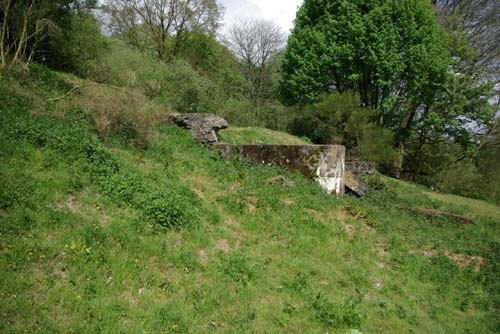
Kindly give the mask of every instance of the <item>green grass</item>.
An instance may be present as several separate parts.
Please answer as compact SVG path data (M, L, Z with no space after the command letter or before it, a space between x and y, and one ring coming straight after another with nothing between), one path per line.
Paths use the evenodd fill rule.
M188 133L170 125L160 126L147 151L135 148L119 138L102 143L85 116L76 108L69 108L63 116L52 114L50 105L34 116L33 101L64 92L67 88L53 84L57 79L45 79L43 87L24 87L39 99L19 94L14 82L0 81L0 273L0 333L351 333L351 329L366 333L499 333L500 273L500 209L482 202L431 193L423 188L377 175L368 180L372 190L364 199L330 197L316 183L279 169L258 167L241 161L227 161L193 142ZM396 208L397 204L448 210L473 217L477 224L461 226L445 219L434 220ZM428 257L411 251L429 248L444 252L484 258L484 265L478 273L473 267L461 268L445 255ZM290 188L266 182L275 175L283 175L296 184ZM257 139L267 143L288 136L274 133ZM237 140L252 141L242 136Z
M301 138L285 133L271 130L264 128L235 128L231 127L220 132L220 138L222 142L235 145L242 144L283 144L294 145L311 144L307 138Z

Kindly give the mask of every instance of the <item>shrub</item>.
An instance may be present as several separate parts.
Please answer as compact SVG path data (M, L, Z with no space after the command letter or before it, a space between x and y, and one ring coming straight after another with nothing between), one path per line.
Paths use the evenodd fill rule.
M116 88L99 85L90 85L82 88L77 98L77 103L92 119L97 133L101 139L106 139L113 135L118 135L131 142L137 146L143 148L148 148L155 125L159 122L162 117L163 113L159 107L145 98L142 94L130 92Z
M72 72L84 77L88 76L95 71L96 65L100 60L109 50L109 44L107 38L102 35L97 20L90 14L81 12L71 16L68 27L59 31L54 38L50 39L51 50L50 65L55 68Z
M199 210L198 208L200 204L199 200L191 190L185 187L176 185L167 188L149 193L144 196L140 204L140 207L146 219L153 223L165 228L174 227L181 227L191 225L195 223L199 220Z
M464 161L454 165L453 168L448 168L442 171L436 176L438 188L440 190L446 192L474 198L480 198L481 194L482 188L478 187L482 182L481 176L478 172L476 167L472 161Z
M317 144L341 144L347 146L351 155L376 162L380 164L390 166L397 156L396 152L393 148L393 135L389 130L378 127L374 121L376 115L373 110L360 107L359 95L351 92L341 93L336 92L331 94L324 94L317 103L304 106L297 111L298 115L291 122L289 128L292 134L307 137Z

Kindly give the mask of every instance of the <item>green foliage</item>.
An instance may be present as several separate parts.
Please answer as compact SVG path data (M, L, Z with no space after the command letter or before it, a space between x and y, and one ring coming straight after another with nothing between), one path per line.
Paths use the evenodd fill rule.
M199 212L197 208L200 205L199 200L188 188L172 185L164 189L148 193L142 200L142 209L146 219L165 228L174 227L179 228L195 224L199 218Z
M452 168L444 170L436 176L437 182L437 188L444 192L452 193L473 198L478 198L483 191L482 187L478 187L478 185L483 183L481 176L473 162L469 160L454 164Z
M69 25L66 29L62 29L49 40L51 49L51 59L53 59L52 67L74 73L84 77L87 77L93 73L98 63L101 59L109 51L109 44L107 39L101 33L99 24L91 14L85 13L77 13L71 16Z
M322 92L328 92L334 89L341 91L349 89L357 90L360 94L362 103L376 109L388 103L392 92L398 87L408 90L401 93L413 99L419 92L435 88L445 77L448 61L444 36L437 25L432 8L427 0L412 0L398 1L388 0L375 2L338 0L334 1L306 1L298 12L294 30L289 38L282 66L282 94L284 99L292 103L315 102Z
M347 301L339 304L331 301L323 295L320 292L315 298L312 304L312 308L314 309L316 317L329 328L335 329L337 328L360 327L364 317L358 307L360 300L350 299Z
M243 76L240 70L239 65L233 54L224 46L216 40L214 36L204 34L200 32L189 32L184 41L177 51L177 57L187 61L195 69L203 75L207 76L215 83L229 96L234 96L243 93L247 85Z
M242 285L246 285L257 278L257 268L250 261L250 260L246 254L241 252L235 252L235 253L224 256L220 264L218 269L223 278L227 279L228 278Z
M500 212L496 206L484 202L431 192L427 189L376 174L369 179L370 191L361 199L347 196L333 200L313 181L281 169L259 166L243 161L225 161L217 154L195 143L187 132L171 125L156 125L149 149L139 149L115 138L121 134L110 133L106 139L96 136L95 120L75 102L89 92L79 91L76 97L55 105L46 98L64 95L72 87L58 74L38 65L22 80L0 77L0 299L0 332L17 333L55 332L110 333L117 332L230 333L235 332L288 333L377 333L498 333L498 253ZM123 49L124 57L113 62L113 79L133 93L148 91L143 79L162 79L155 70L168 65L148 61ZM444 219L433 220L399 209L400 205L439 209L473 217L477 224L459 226ZM228 137L235 142L256 138L263 142L289 140L284 134L257 129L234 130ZM462 268L449 255L485 258L479 272L475 272L475 262ZM476 166L484 173L497 152L490 149ZM373 116L360 111L359 118L352 118L352 129ZM269 184L270 179L280 175L294 185ZM431 249L438 255L422 256L420 249ZM151 96L159 100L166 94L152 90ZM359 115L356 108L349 115Z
M127 46L116 40L112 42L111 52L99 62L93 75L94 80L115 85L129 87L140 91L149 98L163 106L177 112L204 112L221 114L231 121L233 113L230 100L235 102L234 114L241 114L241 105L245 103L241 93L245 84L239 72L235 71L233 60L226 50L209 37L203 37L194 34L188 41L195 40L186 45L181 51L179 57L168 63L158 61L155 57L144 54ZM202 54L198 54L195 43L199 40L207 43L211 50L203 50L210 53L206 60Z
M378 127L375 122L376 113L369 109L360 107L360 103L358 95L351 92L341 93L323 94L317 103L307 105L299 109L296 118L290 123L290 130L294 135L307 137L317 144L341 144L347 147L349 155L353 157L357 156L367 160L371 160L389 166L395 158L396 154L393 148L393 136L389 130Z

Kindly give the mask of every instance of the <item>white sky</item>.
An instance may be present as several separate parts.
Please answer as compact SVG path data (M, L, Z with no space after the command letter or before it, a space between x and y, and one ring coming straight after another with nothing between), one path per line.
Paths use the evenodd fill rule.
M218 0L225 8L224 24L227 26L232 24L238 22L238 19L255 18L262 18L273 21L282 27L283 31L288 33L292 27L298 7L302 4L303 0Z

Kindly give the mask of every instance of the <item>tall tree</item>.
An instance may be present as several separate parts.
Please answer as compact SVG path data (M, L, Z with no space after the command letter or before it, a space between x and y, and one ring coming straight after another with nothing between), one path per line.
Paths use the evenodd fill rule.
M394 132L400 157L395 166L394 173L397 177L401 173L407 143L414 133L416 123L432 114L437 94L446 82L451 59L447 49L447 37L444 31L438 26L432 6L427 0L382 0L378 1L356 0L306 0L297 15L294 29L289 39L282 66L281 92L286 103L307 103L316 100L320 93L325 92L354 90L359 92L363 106L377 110L379 126L388 127Z
M459 30L464 32L464 36L468 44L478 49L479 56L477 60L478 65L486 66L489 70L490 77L499 82L500 76L500 1L492 0L432 0L441 23L446 28L453 31Z
M272 97L273 87L270 79L276 69L275 57L283 47L285 40L285 36L280 27L271 21L260 19L255 20L247 20L234 25L229 28L226 38L226 42L230 48L240 61L244 75L251 82L252 86L251 98L258 106L263 99Z
M110 26L111 32L127 40L134 45L144 49L151 47L156 52L159 59L166 60L168 56L168 46L170 37L174 37L171 51L173 55L183 41L188 31L200 31L211 34L215 33L219 25L223 8L214 0L115 0L105 5L105 10L110 16Z

